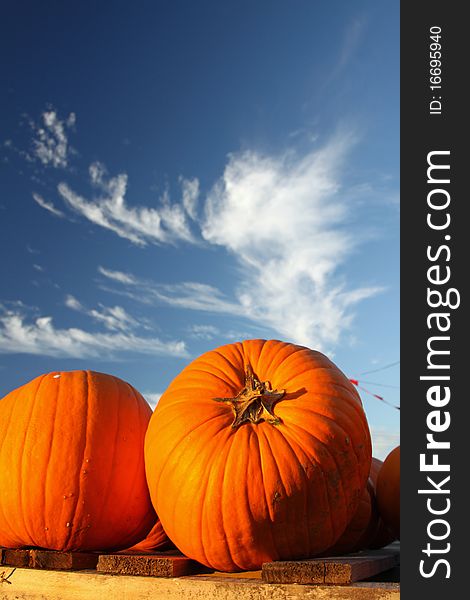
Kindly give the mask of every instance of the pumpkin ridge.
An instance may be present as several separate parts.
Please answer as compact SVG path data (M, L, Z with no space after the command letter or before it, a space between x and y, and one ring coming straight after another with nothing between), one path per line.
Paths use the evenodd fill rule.
M104 492L101 498L100 509L93 520L95 525L100 523L107 504L110 491L111 483L113 479L112 475L116 465L116 445L120 430L120 425L122 408L121 397L121 390L116 381L112 380L111 381L116 390L113 395L114 401L117 406L115 412L116 416L114 436L112 447L113 447L111 464L107 471L108 476L106 485L104 488Z
M342 434L346 436L346 438L350 440L349 443L354 453L356 459L356 463L360 466L360 461L354 444L343 427L337 423L334 419L325 415L320 414L315 411L318 416L322 419L324 419L331 423L333 427L341 430ZM342 476L340 474L341 485L344 490L343 480L342 482ZM359 487L363 487L362 486L360 479L358 481ZM336 459L334 457L330 452L335 463L337 465ZM359 477L358 471L356 470L357 477ZM320 440L319 441L325 445L325 443ZM341 473L339 469L338 467L338 473ZM300 425L301 429L303 427Z
M231 495L233 490L233 484L229 481L227 473L229 469L225 468L223 472L221 487L220 502L220 508L219 508L222 520L222 528L227 531L226 523L227 521L227 516L225 512L225 506L230 506L230 503L226 504L226 497ZM229 464L229 458L232 452L236 442L236 434L237 433L225 430L228 437L228 443L230 444L225 456L225 465ZM231 544L231 536L227 535L224 540L225 545L227 549L227 553L231 561L236 566L237 570L239 567L234 560L234 555L233 544ZM201 518L201 522L203 520L204 510L204 504ZM206 553L204 552L209 565L212 564L207 558ZM202 537L202 542L204 545L204 537Z
M234 352L238 355L238 359L241 364L244 364L244 352L243 343L235 343L233 347Z
M249 522L252 523L253 521L253 512L250 501L250 495L249 490L246 486L242 491L244 498L244 506L246 507L247 513L249 516ZM245 444L248 449L248 453L250 451L251 447L250 441L253 436L256 436L256 433L251 425L250 427L245 428L244 433L246 440ZM249 481L250 454L249 453L247 457L242 463L245 468L241 470L242 472L242 477L244 481ZM242 562L238 559L236 563L238 568L243 570L243 566Z
M23 506L23 482L28 481L28 478L26 477L24 472L28 462L25 458L26 443L30 429L29 426L34 410L36 404L35 399L38 392L45 379L44 375L39 381L34 394L33 399L30 403L31 407L26 421L27 425L25 428L24 436L21 445L21 450L19 463L21 476L20 478L19 495L18 499L19 503L19 508L22 518L24 530L32 545L34 545L34 540L29 529L26 524L26 518L25 516L26 512Z
M314 364L306 368L302 369L302 372L294 374L293 376L287 379L283 379L283 384L290 384L294 380L298 378L304 377L307 373L316 371L321 370L326 370L334 372L336 367L327 365L319 364ZM291 364L289 368L292 368Z
M261 364L264 370L264 363L267 359L265 358L265 354L270 352L272 344L268 344L267 340L262 340L262 344L257 357L256 358L256 364L251 364L252 367L257 373ZM246 343L242 344L245 357L242 363L244 365L251 362L251 360L248 356L248 352L252 349L253 344L247 344L245 340ZM268 356L271 360L268 362L271 364L273 359L272 356Z
M258 450L257 454L253 455L257 457L258 461L259 470L261 474L261 479L264 498L265 500L266 510L271 519L270 503L267 496L267 492L265 482L265 477L262 460L262 452L259 438L258 434L258 430L252 431L254 439L257 445ZM273 556L273 560L279 560L280 555L273 532L271 527L267 527L271 540L271 546L275 552L275 556Z
M323 486L328 507L330 508L333 502L331 498L329 486L323 470L321 462L318 460L314 454L310 454L304 449L302 444L299 440L296 429L301 429L305 435L305 432L309 433L311 437L321 443L313 434L299 426L293 426L291 425L282 432L285 437L289 437L294 440L299 448L301 449L309 463L311 463L316 473L320 475ZM330 527L331 532L335 532L335 528L333 523L331 509L328 512ZM309 487L309 497L310 495L310 485ZM315 454L318 452L315 448ZM306 480L310 481L308 476ZM308 538L311 540L310 534ZM310 527L308 532L310 533Z
M78 453L83 456L81 464L83 466L85 460L88 443L88 418L90 398L90 373L87 369L84 380L86 384L86 399L83 418L85 422L85 429L83 433L83 450ZM74 506L70 512L71 516L71 521L72 525L76 518L78 519L77 511L82 494L82 478L81 476L82 466L80 468L80 473L78 479L78 488L74 494L73 499ZM83 528L78 529L78 530L71 526L70 525L65 544L66 547L75 548L76 538L72 541L72 537L77 538L82 532Z
M7 424L4 430L4 434L2 437L2 441L0 447L0 458L3 450L3 446L8 435L8 431L12 423L13 419L14 408L16 403L10 402L11 411L9 419ZM9 521L7 517L7 513L3 509L1 502L0 505L0 509L3 516L3 523L5 523L13 536L11 539L14 540L18 538L14 530L11 526Z
M305 348L298 346L293 347L285 343L278 340L265 341L265 342L256 368L264 372L263 378L265 377L269 380L271 380L274 373L281 368L281 365L292 356ZM268 357L263 356L268 352Z
M167 455L164 462L159 469L159 475L157 479L153 483L152 489L156 490L159 486L161 477L170 459L173 454L177 449L182 442L186 439L189 434L185 433L186 434L182 435L180 440L174 443L172 449ZM204 427L212 420L220 418L220 415L215 415L210 418L206 420L202 420L195 428L190 431L191 434L195 432L199 427ZM170 424L174 421L178 422L180 418L178 414L170 423ZM147 444L147 436L146 434L145 443L145 447ZM224 425L221 429L226 429ZM168 408L172 408L171 406Z
M336 419L324 414L315 408L310 409L306 409L302 407L293 407L293 411L308 412L312 412L322 419L328 420L335 427L339 428L345 436L347 438L350 440L350 443L355 455L357 463L359 464L360 460L357 454L356 448L352 440L343 426L338 423ZM350 423L350 420L347 414L341 409L339 409L342 413L344 418ZM286 423L288 429L289 424L290 423ZM301 428L303 426L299 425Z
M206 370L198 368L195 365L188 373L195 372L199 372L205 375L210 375L221 381L221 382L230 387L231 381L227 381L229 375L216 367L221 374L221 376L211 371ZM233 383L233 388L236 389L239 387L240 383L238 381ZM212 368L215 367L211 365L206 365Z
M311 393L317 396L323 396L332 399L339 400L343 403L345 403L359 416L362 424L366 418L362 402L359 404L348 388L340 385L332 384L332 387L339 387L345 390L350 392L349 396L345 398L344 395L337 395L327 391L320 391L316 390ZM339 409L343 411L342 407Z
M204 534L205 529L204 522L204 515L207 503L206 498L206 494L209 483L210 477L213 467L213 458L219 448L219 446L226 443L226 429L221 427L211 438L213 440L218 437L217 443L213 444L211 450L205 457L205 465L203 471L204 475L204 479L200 481L198 490L199 496L202 500L201 509L198 516L198 528L200 544L199 547L208 566L212 563L208 558L206 548L206 537ZM200 458L197 453L194 453L193 460L185 466L185 474L190 470L194 461ZM175 515L177 511L177 500L173 502L172 522L176 522ZM232 438L230 450L233 444L235 436L231 436ZM182 469L180 472L180 478L184 480ZM217 435L222 432L225 435L219 436ZM209 530L209 541L211 532ZM209 464L209 469L206 468Z
M237 366L233 364L230 360L219 352L215 350L210 353L216 355L223 360L226 365L230 367L230 372L225 371L220 367L209 362L204 361L200 359L197 359L196 364L191 368L189 372L196 370L200 371L207 375L210 374L218 378L226 385L232 383L234 388L238 387L240 383L239 380L232 377L235 373ZM213 370L219 371L220 375L216 374ZM205 368L197 368L202 366Z
M49 475L52 450L54 435L54 429L56 420L60 383L59 381L56 387L56 392L54 396L54 412L52 420L51 420L53 424L51 433L47 452L46 469L44 480L43 493L44 491L44 507L43 514L46 515L47 513L48 484L48 477ZM45 537L48 541L49 536L46 532Z
M288 364L290 362L303 361L306 357L310 357L308 362L315 366L312 368L320 368L325 366L325 364L329 366L329 360L323 355L302 345L297 345L295 349L283 356L276 366L277 369L283 369L287 368L292 369L296 364L292 365Z
M304 437L306 433L311 439L315 440L316 445L322 447L326 452L335 468L334 471L339 474L342 473L338 467L338 464L334 456L325 443L321 441L318 437L300 425L296 424L292 426L295 429L299 429L304 433ZM322 473L323 479L325 483L325 487L327 494L328 502L330 510L328 512L330 518L331 528L337 538L338 536L337 532L337 527L332 519L332 515L333 513L331 509L333 506L337 506L337 500L331 496L331 492L332 484L328 481L323 472ZM341 497L344 498L346 497L344 490L343 480L340 474L338 478L342 493ZM345 520L346 522L351 515L348 515L349 510L348 505L344 504ZM320 465L323 464L315 458L315 462ZM315 447L316 453L319 451Z
M332 387L337 387L349 392L351 399L348 397L347 401L353 405L357 407L358 412L364 412L362 401L359 395L356 391L355 388L351 388L343 383L335 381L331 382Z
M314 468L318 468L319 464L314 458L309 456L295 435L291 435L290 427L285 427L278 430L284 438L286 444L291 447L291 449L300 467L299 471L302 475L304 484L304 500L305 498L304 507L305 515L309 516L309 509L311 498L311 492L310 481L304 466L306 461L314 466ZM308 553L311 553L312 543L310 521L308 517L307 519L306 528L308 540Z
M276 471L278 480L282 489L281 492L284 498L288 498L287 488L278 465L278 462L274 453L272 445L265 430L261 429L260 432L260 437L264 442L262 445L260 442L260 448L264 447L271 457L272 463ZM287 546L289 555L292 555L292 550L288 532L287 535L283 536L280 541L284 543L280 545ZM273 504L272 499L268 506L269 513L272 522L275 523L275 515L272 509ZM264 470L263 461L263 451L261 451L261 463ZM270 430L270 434L276 435L277 429L272 432ZM290 503L285 504L289 510L290 507Z

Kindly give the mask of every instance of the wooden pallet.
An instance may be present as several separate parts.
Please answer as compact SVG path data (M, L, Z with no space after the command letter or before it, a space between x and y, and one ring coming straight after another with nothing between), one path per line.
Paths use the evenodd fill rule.
M277 561L263 564L262 569L256 572L227 574L218 573L176 551L142 554L120 552L107 554L97 553L64 552L35 549L0 549L0 564L10 567L68 571L81 570L92 570L102 574L125 575L170 578L192 575L260 579L267 583L278 584L345 585L367 579L394 568L399 564L399 545L391 545L384 549L372 551L364 551L344 556L292 561Z
M65 552L36 549L14 549L0 548L0 565L14 567L53 570L95 570L101 573L163 577L178 577L192 574L213 572L210 569L176 551L170 551L158 553L139 554L122 552L109 554L78 552Z

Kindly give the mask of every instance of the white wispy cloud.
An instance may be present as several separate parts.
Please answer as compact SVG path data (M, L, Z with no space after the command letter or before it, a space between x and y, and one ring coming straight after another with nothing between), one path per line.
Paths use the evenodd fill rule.
M32 195L34 200L39 206L55 215L56 217L64 218L64 213L55 207L53 203L45 200L42 196L34 192Z
M159 205L155 208L129 206L126 201L127 183L127 174L123 173L113 177L108 177L103 163L95 162L89 168L90 181L98 193L90 201L73 191L67 183L61 182L58 186L58 192L69 207L93 223L109 230L137 245L144 246L149 243L162 244L172 244L182 241L196 243L196 239L190 228L189 220L194 217L199 189L197 180L187 180L181 177L182 198L181 202L171 202L168 191L164 192L159 199Z
M71 295L67 295L65 300L65 304L68 308L81 312L86 312L85 308L75 297Z
M76 121L76 117L74 113L70 113L67 118L63 119L59 118L57 111L52 108L43 112L41 116L41 123L37 124L31 120L30 124L34 132L34 137L32 143L32 147L33 157L37 159L45 166L51 166L55 168L64 168L68 166L69 155L71 150L67 135L67 130L73 128Z
M106 332L87 331L77 328L59 328L55 326L52 317L46 315L30 320L20 306L13 309L6 309L0 305L0 352L5 354L18 353L58 357L89 358L105 358L112 359L123 353L131 353L180 357L188 357L184 341L165 341L152 337L143 337L127 332L120 331Z
M99 265L98 270L101 274L109 279L116 281L120 283L131 285L138 285L138 279L133 276L133 275L119 271L106 269Z
M199 183L198 179L194 179L190 180L180 177L180 182L182 190L182 201L184 209L191 219L196 220L198 215L197 215L199 195L200 193L199 187Z
M104 325L107 329L115 331L128 331L139 327L139 322L126 311L123 307L119 306L107 307L99 303L99 309L88 309L77 299L71 295L67 295L65 301L67 307L87 315Z
M201 233L208 242L225 247L232 253L239 266L238 300L243 314L254 322L263 323L278 332L284 338L312 347L331 350L352 323L354 305L382 290L374 285L350 289L338 273L361 239L348 225L352 200L341 186L341 169L345 156L355 142L353 136L344 133L333 138L323 147L300 157L290 153L275 157L246 152L231 156L221 180L215 185L206 202L206 213Z
M206 340L210 340L217 336L221 334L220 330L216 327L211 325L203 325L195 324L189 327L189 332L190 336L196 339Z
M319 93L323 92L326 88L345 74L347 69L350 68L356 55L364 36L367 25L367 19L363 16L356 16L346 26L343 36L338 45L338 53L335 62L330 66L328 74L319 87Z
M204 311L212 313L223 313L235 315L241 314L243 307L237 302L230 301L219 289L212 285L196 282L184 282L173 284L158 283L147 279L138 278L129 273L107 269L99 267L99 272L108 279L124 284L127 288L123 291L107 288L106 291L116 292L146 304L153 304L158 303L184 309Z

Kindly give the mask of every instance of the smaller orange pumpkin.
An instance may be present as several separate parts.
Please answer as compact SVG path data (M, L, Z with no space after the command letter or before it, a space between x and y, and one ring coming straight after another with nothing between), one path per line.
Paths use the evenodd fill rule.
M400 539L400 446L397 446L386 458L379 472L377 480L377 501L380 514L386 524L396 538Z

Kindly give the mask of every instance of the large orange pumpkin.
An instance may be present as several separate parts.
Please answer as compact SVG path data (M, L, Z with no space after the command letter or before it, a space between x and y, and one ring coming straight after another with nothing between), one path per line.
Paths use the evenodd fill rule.
M374 508L374 493L372 483L370 477L361 495L359 505L350 522L343 533L333 546L323 554L332 556L355 552L367 547L373 529L375 531L378 516Z
M400 445L393 449L386 458L379 472L377 480L377 501L380 514L388 527L398 540L400 536Z
M322 354L300 346L273 340L249 340L224 346L204 354L189 365L175 378L161 398L149 424L145 444L146 474L153 503L169 537L183 553L214 569L229 571L258 568L265 561L313 556L331 546L344 530L356 510L369 473L371 454L370 434L359 396L344 374Z
M12 547L33 546L59 550L98 550L127 547L143 538L156 520L146 485L144 463L144 437L151 414L151 409L141 395L127 383L113 376L89 371L72 371L45 374L11 392L0 401L0 546Z

